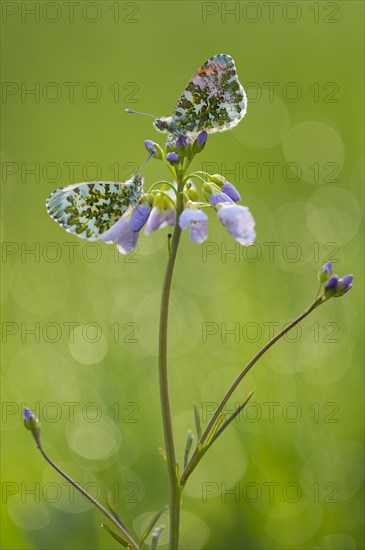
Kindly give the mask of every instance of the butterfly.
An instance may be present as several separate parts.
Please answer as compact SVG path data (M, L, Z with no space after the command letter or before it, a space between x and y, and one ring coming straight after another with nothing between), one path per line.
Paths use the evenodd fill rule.
M136 206L142 195L143 179L138 172L127 181L122 183L106 182L95 182L74 184L56 190L48 197L46 204L49 215L68 232L89 240L97 240L120 219L130 206Z
M178 101L172 116L168 117L155 118L154 123L155 128L162 132L168 132L175 135L189 135L193 136L204 130L209 133L225 131L230 129L237 125L244 116L247 108L247 96L238 79L235 64L231 56L224 54L219 54L208 59L195 74L186 87ZM137 112L127 109L127 112Z

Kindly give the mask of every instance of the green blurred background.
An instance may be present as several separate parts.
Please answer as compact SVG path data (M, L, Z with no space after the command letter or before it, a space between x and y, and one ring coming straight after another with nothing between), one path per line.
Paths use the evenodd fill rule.
M97 497L105 500L106 487L111 485L122 519L139 532L146 519L167 501L166 469L157 449L163 445L156 364L158 310L166 253L166 230L140 239L138 252L127 258L118 255L113 246L91 245L63 232L46 214L45 199L55 188L75 182L99 179L123 181L146 156L143 139L163 140L147 118L125 115L126 107L168 116L187 81L207 58L221 52L232 55L249 96L248 115L234 131L210 137L193 168L222 173L239 188L257 223L257 245L245 250L236 245L212 214L209 224L209 243L200 247L183 235L174 281L170 325L170 379L177 452L181 462L187 430L193 427L192 401L196 401L206 416L240 368L270 336L309 304L316 289L317 271L323 262L332 259L339 274L355 273L355 289L341 300L333 300L308 318L290 341L281 341L248 376L230 407L255 388L252 405L207 455L187 488L183 504L182 549L362 549L363 416L362 297L362 238L363 2L32 2L2 2L2 133L2 207L3 211L2 302L3 311L2 424L2 547L8 549L110 549L118 545L99 527L102 517L63 483L44 462L21 422L21 408L25 403L40 415L43 444L53 458ZM167 176L159 162L152 161L143 172L148 183Z

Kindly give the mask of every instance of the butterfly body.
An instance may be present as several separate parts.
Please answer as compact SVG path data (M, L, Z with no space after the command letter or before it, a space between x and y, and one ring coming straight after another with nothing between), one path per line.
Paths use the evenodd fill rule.
M142 194L143 180L139 173L125 183L105 182L91 182L72 185L58 189L47 198L47 210L51 217L67 231L85 239L96 240L113 225L117 222L129 206L136 206Z
M204 130L209 133L225 131L237 125L246 113L247 99L245 92L239 81L233 59L229 55L219 54L209 59L195 74L183 92L177 103L172 117L163 117L155 119L154 125L157 130L178 135L195 135Z

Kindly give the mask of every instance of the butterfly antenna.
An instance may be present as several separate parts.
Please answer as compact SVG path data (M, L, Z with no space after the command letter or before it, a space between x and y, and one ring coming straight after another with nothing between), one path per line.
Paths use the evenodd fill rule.
M155 152L156 151L152 151L148 157L139 167L137 173L139 173L144 166L148 163L150 159L154 156Z
M126 108L125 111L126 112L131 114L135 114L140 115L151 117L155 119L157 118L156 116L149 114L140 112L130 109Z

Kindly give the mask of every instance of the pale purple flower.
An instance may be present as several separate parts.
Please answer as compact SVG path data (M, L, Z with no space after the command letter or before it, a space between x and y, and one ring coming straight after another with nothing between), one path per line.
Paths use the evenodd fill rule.
M147 221L149 217L151 210L151 206L148 204L138 204L134 209L131 218L131 229L134 233L140 231Z
M229 196L234 202L238 202L241 198L240 194L236 188L230 182L226 181L225 181L222 188L222 192Z
M191 241L200 243L207 239L207 229L208 217L202 210L194 208L186 208L180 216L179 220L179 224L181 229L186 229L190 224L190 237Z
M151 234L155 230L162 228L168 225L174 225L175 221L175 210L171 204L167 208L159 207L157 206L153 207L146 226L145 233L147 235Z
M138 240L139 232L132 229L131 225L132 209L128 209L114 225L101 235L102 240L107 243L117 243L117 247L120 253L127 254L131 252L136 246Z
M222 204L218 209L217 214L219 219L229 232L240 244L247 245L252 244L256 238L256 234L254 229L255 223L253 216L247 207L234 204Z

